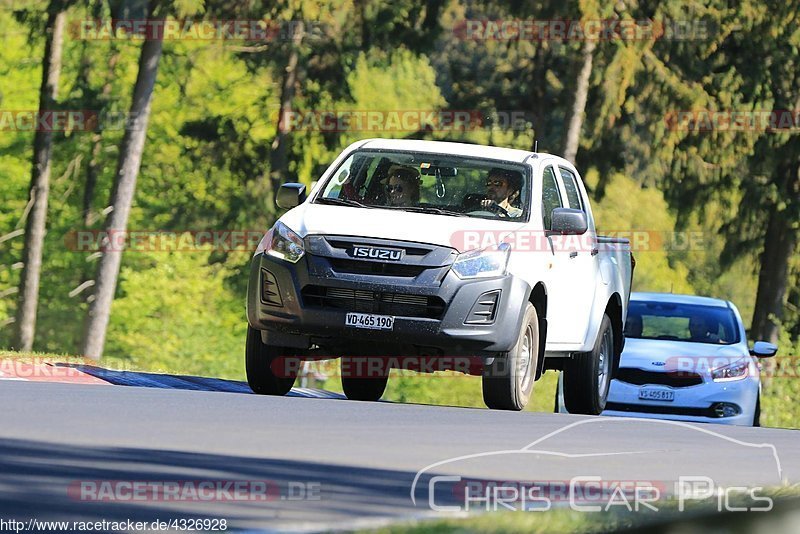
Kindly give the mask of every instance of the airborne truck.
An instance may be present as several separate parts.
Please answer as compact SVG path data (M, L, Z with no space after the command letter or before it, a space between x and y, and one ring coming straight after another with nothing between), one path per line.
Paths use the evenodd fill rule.
M299 362L308 357L341 357L344 364L395 355L464 356L479 360L484 403L494 409L521 410L529 401L534 383L546 369L563 370L564 401L571 413L599 414L605 406L610 380L618 368L634 264L627 240L597 236L588 196L578 172L567 160L547 154L503 148L444 142L372 139L359 141L344 149L307 194L304 184L284 184L277 193L277 204L288 210L265 235L252 259L247 302L246 366L248 383L256 394L285 395L295 382ZM349 399L378 400L386 388L389 370L364 376L342 372L342 388Z

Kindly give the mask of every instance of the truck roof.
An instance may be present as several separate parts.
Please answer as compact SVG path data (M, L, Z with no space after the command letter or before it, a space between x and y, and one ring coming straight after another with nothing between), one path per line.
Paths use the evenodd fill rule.
M412 151L477 157L501 161L523 163L527 158L537 155L533 152L514 149L474 144L438 141L394 139L381 139L377 138L363 141L359 148L370 149Z
M730 307L728 301L710 297L667 293L651 292L633 292L630 297L631 301L654 302L665 303L688 304L700 305L726 308Z

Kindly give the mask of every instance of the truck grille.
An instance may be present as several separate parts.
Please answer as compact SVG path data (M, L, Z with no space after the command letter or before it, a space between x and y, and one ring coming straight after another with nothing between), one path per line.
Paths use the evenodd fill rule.
M414 278L425 270L424 266L411 265L398 263L385 263L333 258L327 258L333 270L339 273L377 275Z
M703 381L701 375L691 372L684 372L680 371L666 372L651 371L635 368L626 368L622 367L618 369L616 377L618 380L635 385L644 385L648 384L659 385L663 385L677 388L686 387L702 384Z
M355 312L387 314L387 315L439 319L443 315L445 308L445 302L439 297L430 296L360 290L309 285L303 288L301 294L305 305L329 309L337 309Z

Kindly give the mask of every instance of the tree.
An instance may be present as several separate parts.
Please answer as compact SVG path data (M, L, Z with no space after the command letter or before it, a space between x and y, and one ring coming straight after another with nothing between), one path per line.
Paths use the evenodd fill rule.
M157 38L145 40L140 52L139 67L130 112L130 121L124 135L119 154L119 160L113 187L111 206L112 210L108 216L105 228L107 235L120 235L126 232L131 207L145 143L153 93L162 51L163 39ZM102 356L110 314L120 268L122 253L121 246L106 246L99 264L95 284L94 300L90 304L81 351L83 355L97 360ZM158 5L158 0L151 0L148 9L148 20L153 19Z
M32 174L29 192L30 211L26 222L23 266L16 315L16 329L14 347L22 351L32 351L35 333L44 241L45 236L50 184L53 131L45 129L37 129L34 139L34 146ZM68 2L61 0L52 0L47 9L46 37L42 68L42 76L39 101L39 114L54 110L57 97L62 63L63 40Z

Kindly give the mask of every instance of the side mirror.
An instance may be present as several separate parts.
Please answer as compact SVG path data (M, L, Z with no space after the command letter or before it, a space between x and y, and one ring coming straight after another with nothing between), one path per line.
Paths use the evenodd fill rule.
M763 341L756 341L751 349L750 354L756 357L760 358L764 358L773 357L777 353L778 347L771 343Z
M551 222L551 232L556 234L569 235L583 235L588 229L588 221L586 213L581 210L566 208L556 208L552 211Z
M296 183L286 183L281 185L277 193L276 204L283 209L290 209L295 207L305 201L306 197L306 187L304 184Z

